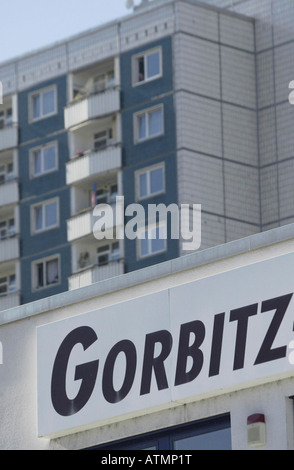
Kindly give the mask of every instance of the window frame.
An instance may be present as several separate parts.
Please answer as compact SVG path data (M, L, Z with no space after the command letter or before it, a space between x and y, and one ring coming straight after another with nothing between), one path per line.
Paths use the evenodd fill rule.
M1 219L0 222L0 226L2 223L3 227L4 228L0 228L0 242L14 237L16 234L15 224L15 220L14 216L7 219ZM5 235L2 239L1 232L3 230L5 230ZM11 232L11 227L15 227L14 228ZM3 223L4 225L5 223L5 229L4 227ZM13 221L13 224L10 223Z
M58 106L57 105L57 87L56 85L52 85L45 88L39 89L29 93L29 121L30 123L34 123L52 116L56 115L57 113ZM44 94L50 92L50 91L54 91L54 109L51 113L44 114L43 105L43 100L42 98ZM33 102L34 97L38 96L39 94L40 96L40 116L36 117L34 117Z
M136 201L140 201L157 196L157 195L164 194L166 191L165 165L165 163L164 162L160 162L160 163L152 165L153 166L145 167L140 169L135 172L135 181ZM162 169L163 177L163 186L161 190L154 192L151 191L151 172L160 169ZM142 174L147 174L147 193L145 196L141 196L140 193L140 178Z
M3 297L7 296L16 292L17 292L16 279L16 274L14 273L11 274L2 276L0 276L0 287L6 287L6 291L2 293L0 293L0 298ZM14 281L15 282L11 283L11 278L13 278L14 276ZM13 285L16 287L12 288L11 289L11 285Z
M57 197L31 205L31 235L38 235L45 232L56 229L60 226L60 208L59 199L60 198ZM52 204L56 202L56 218L57 220L56 224L48 227L46 227L45 222L45 213L44 208L49 205L51 205ZM42 228L40 229L36 229L36 210L38 207L42 207Z
M138 229L137 246L137 259L140 260L144 260L153 256L161 255L167 251L167 228L165 224L162 224L158 223L156 224L151 224L148 226L139 230ZM156 251L152 251L152 240L154 240L154 238L147 238L148 244L148 253L143 255L142 254L142 250L141 241L147 239L143 238L142 237L143 232L144 233L148 233L161 228L166 231L165 232L165 238L159 240L163 240L164 244L164 248L160 250Z
M11 182L15 180L16 176L15 175L14 161L13 160L6 162L0 165L0 176L4 177L2 183L0 180L0 185L6 184ZM9 166L12 166L12 171L9 171Z
M110 243L101 245L101 246L97 248L96 253L96 262L98 267L108 266L110 264L114 263L119 262L120 258L120 251L119 241L110 241ZM107 262L105 263L101 263L100 265L99 258L103 256L107 256ZM116 259L115 253L115 249L116 251L115 245L119 246L118 247L119 257L117 258ZM99 254L99 250L101 250L100 252Z
M32 148L29 152L30 152L29 161L30 159L30 178L33 179L38 178L51 173L58 171L59 167L58 143L57 141L53 141L43 145ZM55 168L53 169L48 170L44 170L44 152L47 148L51 148L52 147L56 148L55 149ZM41 151L41 161L42 171L36 175L35 170L35 154L39 151Z
M139 111L134 113L133 117L134 139L134 144L137 145L164 135L165 130L164 121L164 106L161 102L161 104L148 108ZM161 131L154 135L150 135L150 131L149 118L150 114L160 110L161 112ZM139 117L145 116L146 121L145 122L145 126L146 134L144 138L139 138Z
M37 292L54 287L55 287L61 284L61 261L60 254L56 254L51 256L39 259L32 262L31 267L31 280L32 292ZM57 260L58 266L58 281L53 283L47 284L42 286L38 286L37 284L38 278L38 266L42 264L43 274L43 279L46 279L46 271L47 263L48 263L55 260Z
M157 79L161 78L163 76L162 55L162 46L157 46L157 47L143 51L137 54L132 57L132 83L133 87L137 87L150 82ZM159 53L159 73L150 77L146 78L147 70L147 57L157 52ZM140 58L144 58L145 77L142 81L138 80L138 62Z
M191 422L183 423L157 431L152 431L139 435L126 438L106 444L94 446L88 449L89 450L119 451L134 450L147 450L155 446L155 451L168 450L174 452L185 452L175 450L173 444L177 439L208 434L219 430L230 429L232 442L231 421L230 413L217 415Z

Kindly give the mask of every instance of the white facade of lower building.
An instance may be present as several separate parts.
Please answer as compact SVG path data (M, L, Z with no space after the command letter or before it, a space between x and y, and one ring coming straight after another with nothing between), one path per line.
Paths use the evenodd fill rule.
M131 444L137 437L224 415L229 416L232 450L255 449L294 449L293 402L294 389L293 332L293 307L294 225L287 226L194 254L19 307L0 313L0 340L1 344L0 371L0 449L31 449L74 450L105 446L128 438ZM256 447L249 445L247 419L253 415L263 416L265 423L265 442L259 433L264 423L257 424L249 438L261 438Z

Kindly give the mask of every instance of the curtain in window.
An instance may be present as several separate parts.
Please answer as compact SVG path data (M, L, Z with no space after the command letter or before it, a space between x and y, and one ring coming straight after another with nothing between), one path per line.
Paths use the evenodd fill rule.
M58 282L58 260L54 259L56 260L49 261L47 262L46 267L47 272L46 273L47 279L47 283L48 285L51 284Z

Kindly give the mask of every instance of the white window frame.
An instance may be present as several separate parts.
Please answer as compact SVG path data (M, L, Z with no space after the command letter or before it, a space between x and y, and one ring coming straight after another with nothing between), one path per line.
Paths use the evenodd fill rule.
M14 162L12 161L11 161L1 164L0 165L0 175L4 177L4 179L2 183L0 181L0 185L3 184L5 184L9 182L14 181L15 177L14 164ZM10 171L9 170L9 166L12 166L12 172Z
M12 105L4 109L0 109L0 119L1 123L0 130L4 129L13 125L13 114Z
M61 255L57 254L49 257L43 258L32 262L31 267L31 278L32 290L33 292L37 292L42 290L47 289L60 285L61 281L61 267L60 256ZM47 263L56 260L57 260L58 264L58 281L53 283L48 284L46 283L45 285L46 275L46 269ZM38 286L38 265L39 265L42 264L43 266L43 272L44 286Z
M133 87L139 86L144 84L162 77L163 72L162 71L162 47L156 47L156 48L141 52L137 54L132 57L132 81ZM159 54L159 73L150 77L147 76L147 60L148 56L156 53L157 51ZM145 76L143 80L138 80L138 62L142 57L144 61Z
M39 121L47 118L57 114L57 87L56 85L52 85L52 86L41 89L30 93L29 96L29 122L31 123ZM51 113L44 114L43 105L43 101L42 96L46 93L51 92L49 91L54 91L54 109ZM33 100L36 95L40 95L41 100L40 101L40 116L36 117L34 117L33 110Z
M0 224L5 224L5 228L0 228L0 241L2 241L13 237L16 235L15 224L15 219L14 217L10 217L9 219L0 220ZM3 230L5 230L5 234L2 239L1 232ZM14 227L12 231L11 232L11 227ZM13 221L13 224L10 224L11 221Z
M118 250L120 250L119 243L119 241L114 241L97 248L96 257L97 255L97 264L99 267L106 266L114 262L118 262L120 258L120 252L119 255L119 259L116 258L114 254L114 246L118 244ZM107 255L108 259L107 258L107 263L103 264L99 264L99 257L104 255ZM100 252L98 251L101 250Z
M0 297L4 297L11 294L16 292L17 291L16 282L16 277L15 273L12 273L12 274L1 276L0 277L0 281L4 280L2 281L4 282L0 282L0 286L2 287L6 287L6 291L2 293L0 293ZM14 288L11 288L11 278L14 277Z
M58 145L57 141L52 141L54 142L47 143L41 146L40 146L30 149L30 178L33 179L38 178L44 175L58 171L58 164L59 160L58 153ZM44 152L47 148L51 148L49 147L55 147L55 168L53 169L48 170L44 170ZM35 155L39 150L41 153L41 172L37 174L35 174Z
M158 164L157 164L147 167L145 167L141 169L136 171L135 176L136 199L137 201L143 200L165 193L166 189L165 178L165 163L163 162ZM163 175L163 187L161 190L154 192L151 191L151 172L157 170L158 169L162 169ZM140 176L144 174L147 174L147 193L145 196L141 196L140 193Z
M48 200L35 204L31 206L31 234L33 235L37 235L41 233L45 232L58 228L60 224L60 221L59 198L54 198L49 200ZM56 224L48 227L46 227L45 216L45 210L44 210L47 205L50 205L54 203L56 203L56 210L57 214L56 215L57 220ZM40 229L36 229L36 210L38 207L42 207L42 228Z
M134 130L134 142L135 144L139 144L158 137L164 135L164 108L163 104L161 104L156 106L139 111L135 113L134 114L133 118L134 120L133 124ZM162 118L161 125L161 131L156 134L152 135L150 135L149 121L149 115L160 110L161 112L161 120ZM146 121L145 120L146 126L146 133L145 137L141 138L139 138L139 118L143 116L144 115L145 115Z
M138 231L137 244L137 260L141 260L164 253L167 249L167 239L166 232L167 228L165 224L153 224L145 228ZM165 236L166 237L162 240L164 241L164 245L163 249L155 251L152 251L152 237L148 237L148 253L146 254L142 254L141 249L141 241L144 233L151 233L158 229L158 228L164 230Z

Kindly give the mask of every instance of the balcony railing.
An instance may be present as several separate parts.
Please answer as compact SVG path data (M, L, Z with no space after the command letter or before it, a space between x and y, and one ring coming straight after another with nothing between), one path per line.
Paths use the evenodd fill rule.
M105 116L120 111L120 91L117 89L109 89L103 92L90 95L75 102L70 103L65 109L65 128L68 129L81 124L89 120Z
M16 307L20 305L20 296L19 292L11 292L13 293L8 293L4 295L0 295L0 311L2 311L10 309Z
M112 262L103 266L90 266L78 272L73 274L69 279L69 290L72 290L87 286L98 282L104 280L119 276L125 273L125 269L124 264L124 260L118 260L120 261Z
M19 200L19 191L18 182L16 179L11 181L0 184L0 207L3 206L11 204L16 204Z
M105 172L121 168L122 164L122 153L120 145L111 145L104 149L99 151L91 151L83 152L82 156L75 158L67 164L66 171L66 181L68 185L73 184L94 175L98 175Z
M5 127L2 129L0 129L0 151L1 151L17 147L18 143L18 127L16 124L11 126Z
M68 243L78 239L92 235L95 239L93 229L95 228L96 233L96 227L94 227L95 222L98 221L98 217L93 215L93 208L88 208L83 211L75 215L67 221L67 231ZM109 239L113 237L114 228L119 229L123 226L123 213L121 210L123 206L109 203L105 205L105 210L107 214L103 216L103 238ZM101 228L98 226L98 230Z
M19 245L19 237L15 234L13 237L2 240L0 238L0 263L1 263L13 260L19 258L20 254Z

